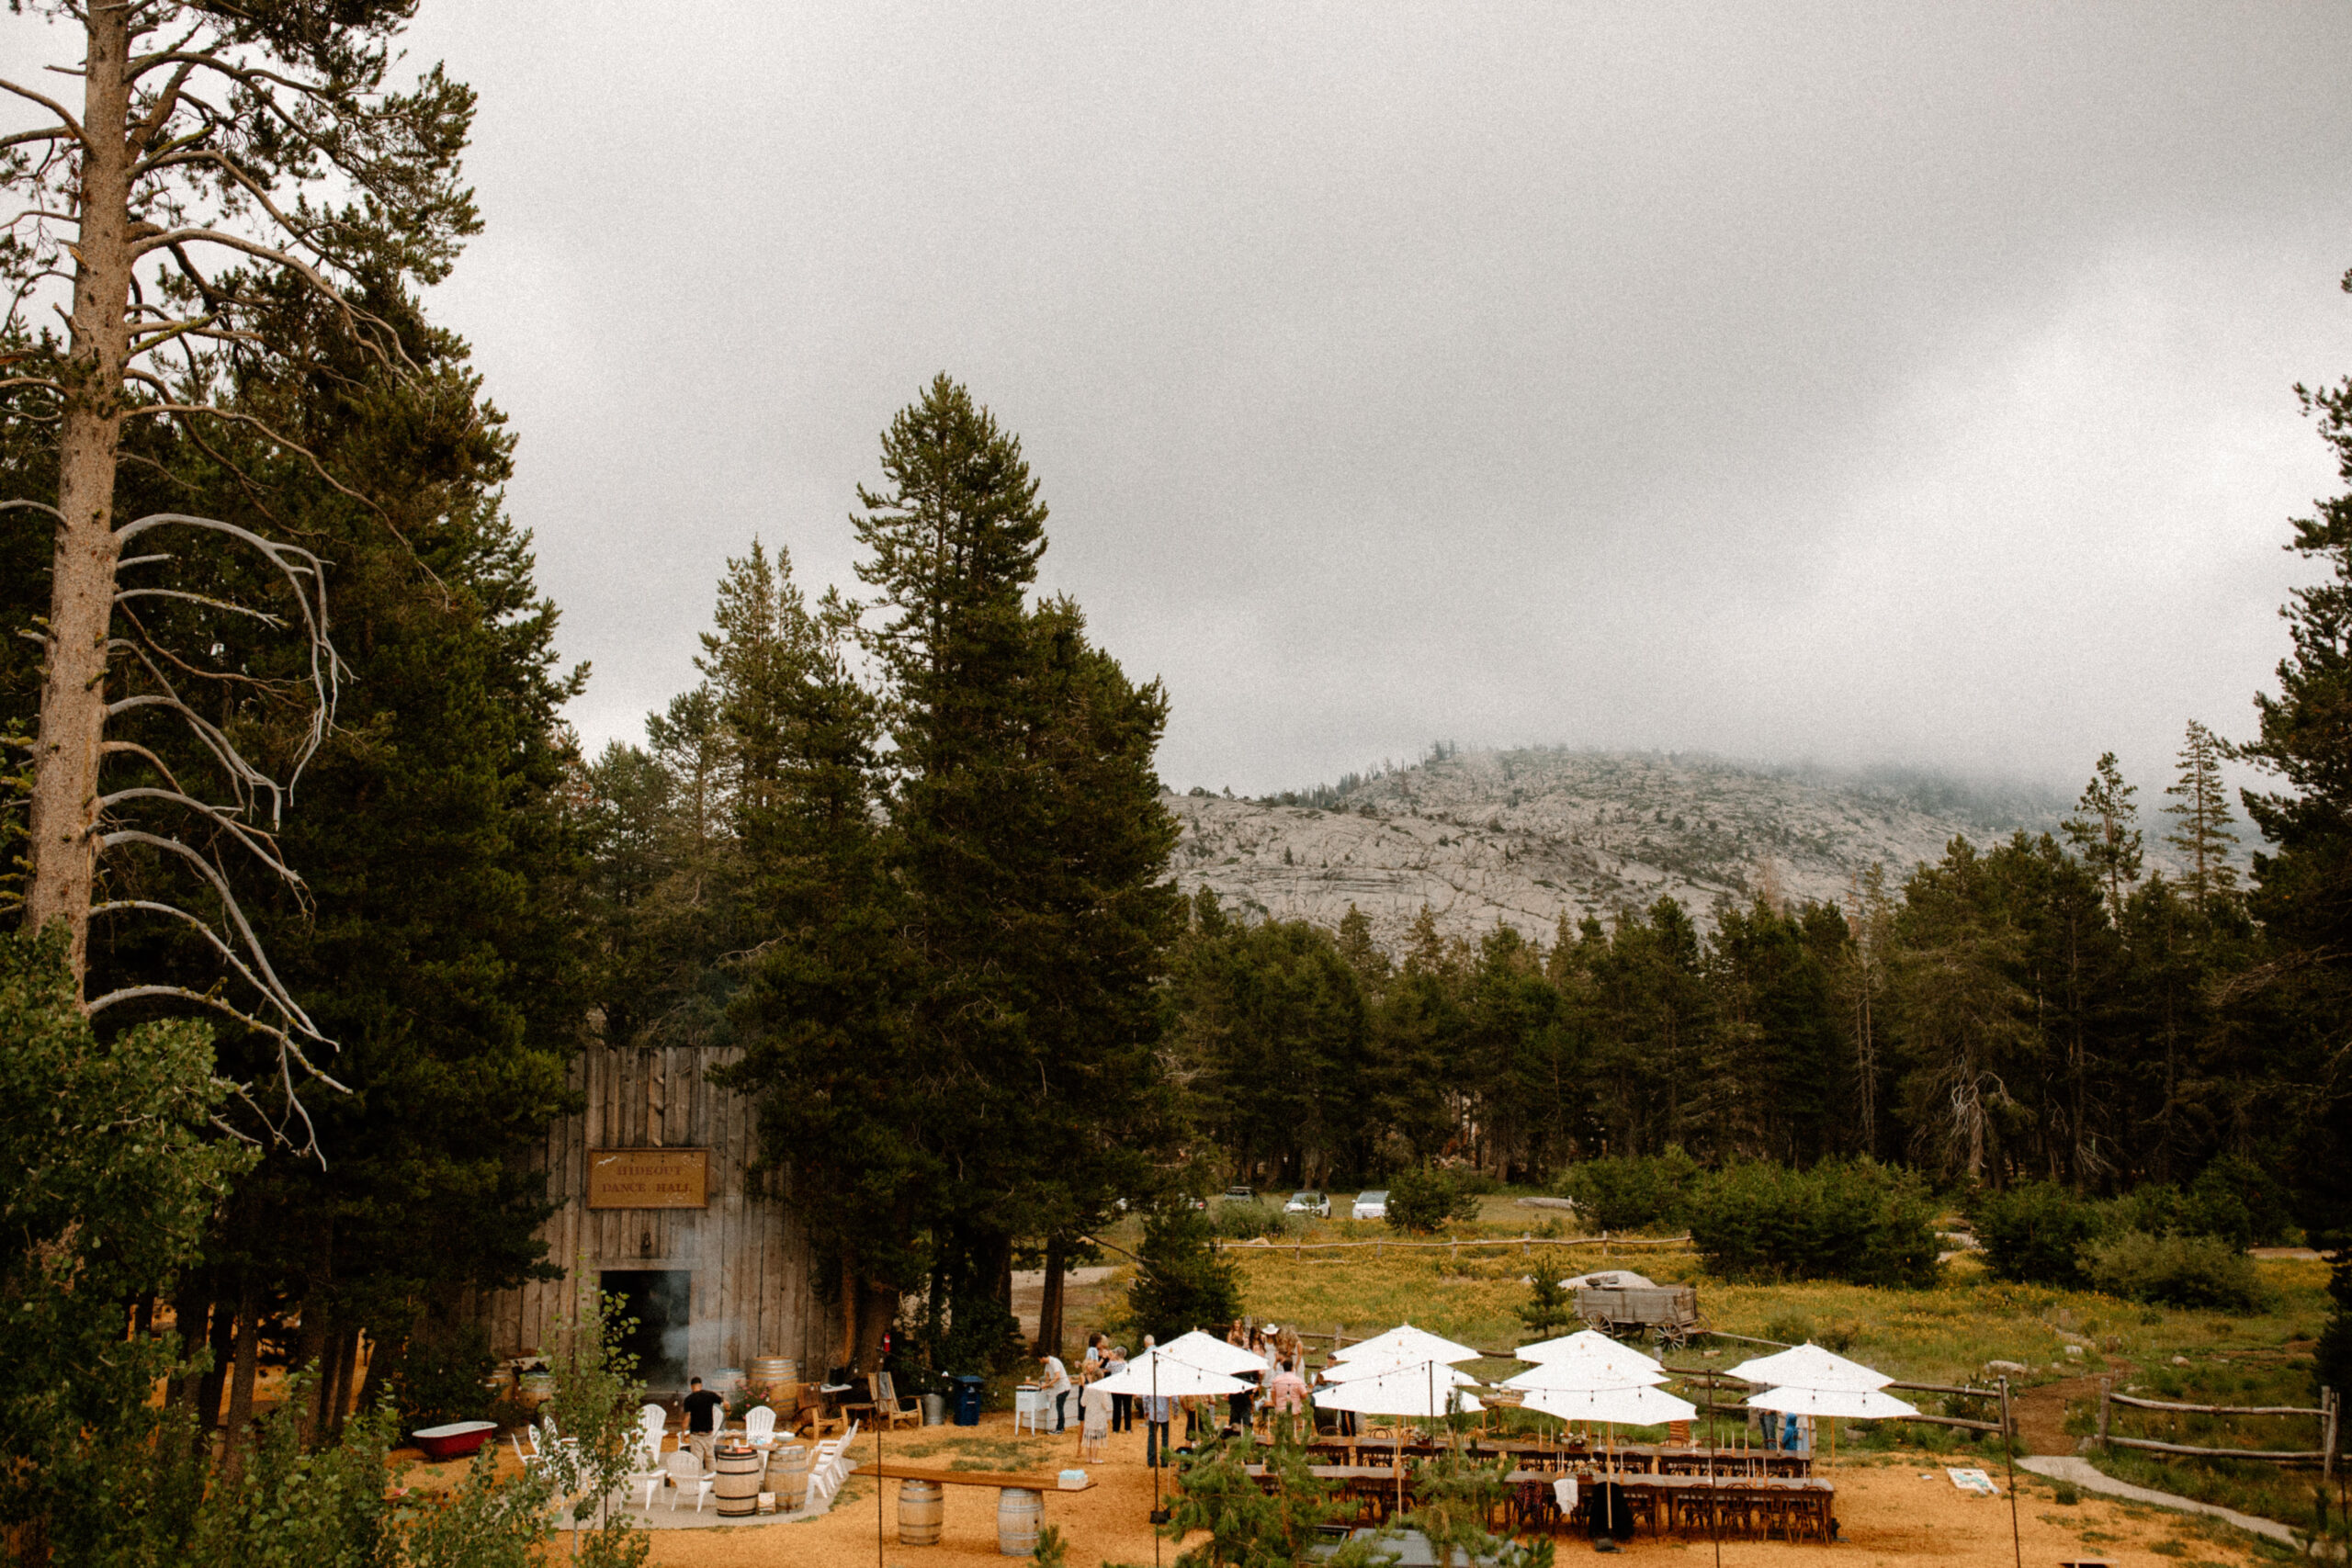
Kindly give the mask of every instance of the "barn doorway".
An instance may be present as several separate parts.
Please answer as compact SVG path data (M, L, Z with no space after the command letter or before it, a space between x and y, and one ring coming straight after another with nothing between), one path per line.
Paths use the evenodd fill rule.
M638 1358L638 1377L646 1384L649 1393L660 1395L684 1391L687 1379L687 1352L691 1294L691 1272L686 1270L603 1270L599 1285L605 1293L619 1299L616 1315L635 1322L622 1341L623 1349Z

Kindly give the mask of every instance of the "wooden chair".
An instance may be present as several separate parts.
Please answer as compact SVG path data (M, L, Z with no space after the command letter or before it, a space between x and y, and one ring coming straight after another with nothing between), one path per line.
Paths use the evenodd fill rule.
M922 1416L920 1399L910 1396L898 1396L895 1392L893 1374L888 1371L878 1371L867 1375L871 1415L876 1425L894 1429L901 1424L922 1425Z

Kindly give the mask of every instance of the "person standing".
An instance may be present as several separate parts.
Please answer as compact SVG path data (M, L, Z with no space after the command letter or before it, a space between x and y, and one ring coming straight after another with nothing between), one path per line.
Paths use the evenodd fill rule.
M1270 1381L1268 1387L1269 1407L1272 1414L1272 1426L1278 1440L1296 1425L1296 1419L1306 1409L1308 1399L1307 1385L1294 1366L1285 1362Z
M1040 1359L1043 1374L1040 1381L1041 1393L1050 1401L1055 1411L1057 1434L1064 1432L1067 1423L1067 1405L1072 1384L1067 1368L1057 1356L1047 1354Z
M1148 1469L1172 1461L1173 1446L1170 1432L1175 1400L1169 1396L1146 1394L1136 1396L1143 1411L1147 1431L1146 1461Z
M1115 1433L1133 1429L1133 1407L1131 1395L1118 1393L1111 1396L1111 1430ZM1106 1353L1103 1364L1106 1376L1114 1376L1125 1371L1128 1365L1125 1347L1114 1345Z
M717 1435L727 1413L727 1404L721 1395L705 1389L701 1378L690 1379L690 1389L684 1401L687 1446L696 1456L701 1468L707 1472L713 1468L713 1450Z
M1253 1386L1228 1395L1228 1424L1248 1432L1251 1423L1251 1408L1256 1390ZM1252 1348L1248 1331L1241 1320L1235 1320L1228 1330L1227 1343L1245 1351ZM1254 1382L1248 1373L1237 1373L1246 1383Z

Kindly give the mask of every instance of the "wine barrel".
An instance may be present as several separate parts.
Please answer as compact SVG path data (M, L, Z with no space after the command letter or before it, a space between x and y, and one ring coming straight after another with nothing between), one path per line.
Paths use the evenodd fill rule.
M905 1480L900 1483L899 1503L899 1541L906 1546L931 1546L938 1544L944 1519L944 1485L934 1481Z
M769 1462L769 1488L776 1494L779 1510L797 1511L805 1504L810 1468L810 1450L801 1443L779 1443L771 1451Z
M750 1517L756 1513L757 1498L762 1488L763 1462L759 1450L747 1445L727 1445L715 1450L716 1478L714 1485L717 1511L720 1517Z
M1033 1556L1036 1545L1042 1515L1042 1495L1037 1490L1009 1486L1001 1489L998 1515L1000 1554L1011 1557Z
M718 1393L729 1402L729 1405L741 1407L747 1384L742 1368L726 1367L712 1370L707 1375L706 1386Z
M752 1393L756 1397L773 1404L781 1397L779 1391L800 1381L797 1359L783 1357L762 1357L753 1359L749 1364L748 1372Z

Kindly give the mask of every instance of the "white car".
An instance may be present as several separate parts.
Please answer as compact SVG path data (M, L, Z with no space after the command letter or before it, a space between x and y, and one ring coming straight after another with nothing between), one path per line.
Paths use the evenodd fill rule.
M1356 1220L1383 1220L1386 1219L1388 1192L1385 1190L1360 1192L1352 1205L1351 1217Z
M1284 1206L1284 1213L1312 1214L1321 1218L1329 1218L1330 1203L1328 1195L1317 1190L1300 1190L1294 1193Z

